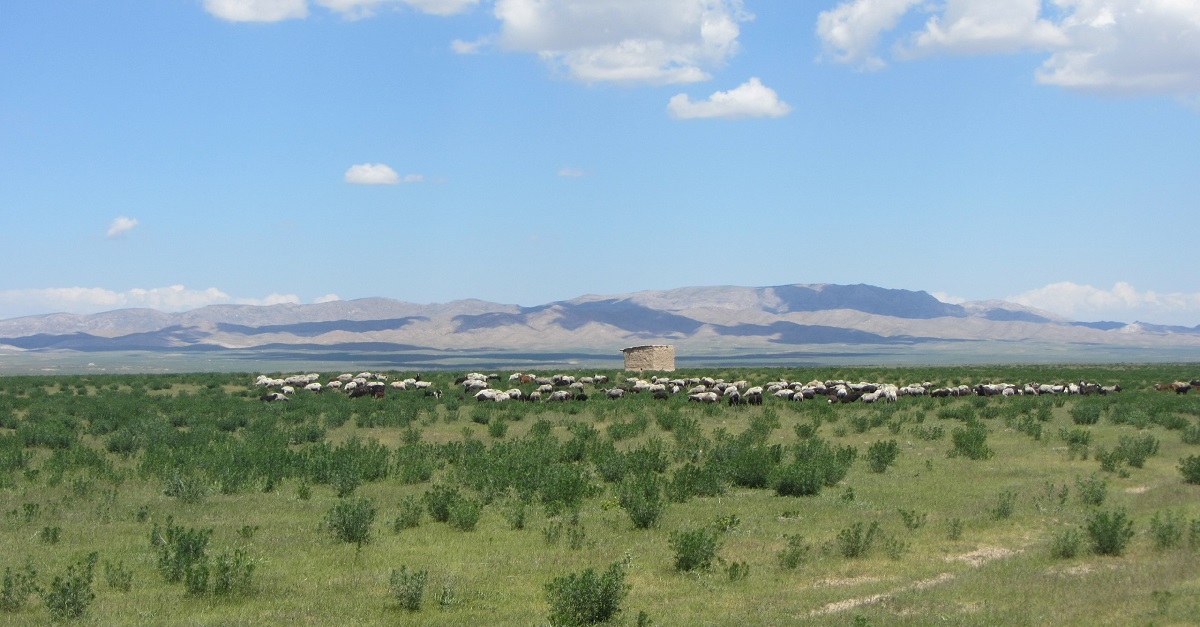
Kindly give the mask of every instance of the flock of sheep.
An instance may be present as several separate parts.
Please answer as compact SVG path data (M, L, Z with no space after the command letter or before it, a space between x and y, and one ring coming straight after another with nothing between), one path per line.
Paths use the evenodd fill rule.
M798 382L780 380L754 386L743 380L730 382L709 377L676 378L653 376L648 380L633 376L612 387L605 387L609 377L602 375L577 377L564 374L545 376L517 372L508 376L509 390L491 386L502 379L500 375L472 372L457 378L454 385L462 388L462 397L470 396L480 402L533 401L559 402L588 400L587 388L610 399L619 399L628 394L646 393L657 399L666 399L673 395L685 393L689 401L713 404L723 402L733 405L760 405L767 395L786 401L799 401L823 398L830 403L853 403L895 402L900 396L1028 396L1065 394L1072 395L1108 394L1122 391L1119 385L1105 386L1084 381L1061 384L1038 384L985 383L934 388L930 382L900 386L891 383L849 382L841 380ZM299 389L317 393L334 388L353 397L370 396L381 399L389 388L396 390L422 390L428 396L441 397L442 391L433 388L432 382L420 381L420 376L388 382L388 376L381 373L362 372L358 374L342 374L322 384L318 374L293 375L280 379L259 375L253 385L270 389L259 398L264 401L285 401ZM1156 389L1186 393L1191 387L1200 386L1200 380L1156 385ZM537 387L527 391L518 386Z

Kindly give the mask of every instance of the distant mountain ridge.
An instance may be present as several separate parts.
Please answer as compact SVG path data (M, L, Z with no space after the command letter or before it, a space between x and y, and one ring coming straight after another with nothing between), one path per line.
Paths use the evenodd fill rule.
M863 285L794 284L768 287L713 286L637 292L619 295L591 295L530 307L468 299L439 304L415 304L381 297L303 305L215 305L175 314L146 309L125 309L89 315L55 314L0 320L0 344L9 350L136 351L191 351L312 349L316 348L394 350L560 352L566 349L608 352L636 344L671 343L682 353L785 352L806 344L906 345L987 341L1155 347L1200 345L1200 329L1135 323L1070 321L1050 313L1002 301L982 301L959 304L944 303L925 292Z

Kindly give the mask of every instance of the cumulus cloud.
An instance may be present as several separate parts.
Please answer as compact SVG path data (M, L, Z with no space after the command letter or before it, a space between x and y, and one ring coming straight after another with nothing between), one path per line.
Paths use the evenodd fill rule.
M1042 0L1006 0L1002 2L973 0L948 0L944 13L929 18L923 31L917 33L909 50L912 54L943 51L961 53L991 53L1016 51L1027 48L1042 49L1066 45L1067 39L1059 27L1047 20L1039 18Z
M1072 319L1085 321L1108 320L1131 322L1137 320L1149 323L1194 326L1200 323L1200 293L1140 291L1127 282L1117 282L1110 290L1068 282L1058 282L1006 298L1012 302L1053 312Z
M221 19L239 22L274 22L292 19L303 19L309 15L309 4L307 0L204 0L204 7L211 14ZM479 0L313 0L313 3L348 19L359 19L373 16L379 9L407 6L424 13L439 15L451 15L464 12L479 4Z
M344 181L351 184L372 185L390 185L399 183L401 180L398 174L388 165L381 163L366 163L351 166L344 174Z
M188 289L183 284L156 288L135 288L125 291L116 291L103 288L82 287L0 290L0 318L60 312L87 314L129 308L149 308L167 312L184 311L215 304L233 304L266 305L302 302L297 295L272 293L262 297L236 297L214 287L200 290Z
M1007 53L1028 49L1048 55L1033 75L1039 83L1075 89L1131 93L1170 93L1193 98L1200 94L1200 0L1055 0L1050 4L1039 0L947 0L942 4L930 4L917 0L845 0L818 16L817 32L825 51L825 57L864 69L880 69L887 64L880 52L885 34L892 34L891 49L895 58L909 58L936 53L953 54ZM927 11L931 14L920 29L898 28L904 17L912 11Z
M678 119L713 118L782 117L792 109L782 101L774 90L762 84L758 77L752 77L745 83L729 91L717 91L704 101L692 101L688 95L680 93L671 98L668 104L668 113L673 117Z
M205 0L204 7L211 14L221 19L238 22L274 22L283 20L305 18L308 14L308 8L306 0Z
M818 16L817 33L823 44L826 54L835 60L869 70L881 69L887 63L875 53L882 34L895 28L898 21L913 6L919 4L920 0L853 0L841 3L833 9L821 12Z
M138 220L124 216L117 216L110 224L106 232L107 238L117 238L123 236L139 224Z
M316 298L313 302L317 304L332 302L343 300L336 294L329 294Z
M503 23L497 42L506 49L537 53L544 61L561 69L572 78L588 82L614 81L619 82L677 83L695 82L709 78L707 68L720 66L738 50L739 23L753 17L743 11L741 0L656 0L652 2L637 0L496 0L493 15Z

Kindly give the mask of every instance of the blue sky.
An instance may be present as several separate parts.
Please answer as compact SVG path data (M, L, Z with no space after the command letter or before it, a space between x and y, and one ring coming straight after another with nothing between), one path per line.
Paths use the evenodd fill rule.
M182 310L214 303L314 302L375 296L425 303L471 298L530 305L575 297L687 286L855 283L928 291L948 301L1007 299L1075 318L1200 325L1200 219L1200 0L832 0L818 2L731 0L65 0L0 4L0 318L64 311L86 313L128 307Z

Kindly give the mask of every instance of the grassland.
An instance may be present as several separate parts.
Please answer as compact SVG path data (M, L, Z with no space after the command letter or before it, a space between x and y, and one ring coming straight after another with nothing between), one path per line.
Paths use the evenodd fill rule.
M459 397L450 371L425 376L448 393L441 399L394 390L381 400L301 393L288 403L261 403L249 374L15 376L0 378L0 566L8 569L1 602L14 597L24 572L39 589L0 614L3 624L40 625L52 620L50 595L97 557L80 623L102 625L411 624L415 625L548 624L551 609L546 586L556 579L620 562L627 590L613 624L704 625L1104 625L1200 623L1200 487L1184 481L1179 461L1200 452L1200 396L1154 392L1152 384L1200 375L1196 364L907 368L737 368L675 373L752 381L830 379L949 384L1092 381L1125 389L1109 396L902 398L894 404L850 405L776 400L755 407L699 406L678 395L661 402L642 394L611 402L596 394L583 402L479 404ZM168 582L163 540L169 529L209 535L202 565L210 579ZM680 572L672 539L703 528L718 544L709 567ZM1093 552L1088 526L1109 515L1126 517L1133 533L1117 556ZM338 504L363 505L375 512L365 543L339 540ZM404 609L394 593L391 574L402 567L428 573L420 610ZM820 456L822 477L809 496L779 496L791 469ZM642 487L662 512L648 528L636 528L632 515ZM872 445L895 441L898 454L882 473L871 471ZM447 523L432 520L430 502L452 492L457 514ZM954 443L970 426L986 434L978 460ZM876 531L869 546L854 546L854 528ZM400 524L416 503L421 516L416 527ZM1062 555L1073 534L1079 545L1073 558ZM1115 454L1142 447L1148 456Z

